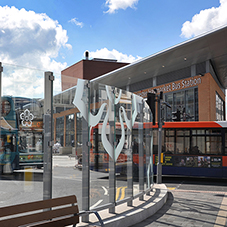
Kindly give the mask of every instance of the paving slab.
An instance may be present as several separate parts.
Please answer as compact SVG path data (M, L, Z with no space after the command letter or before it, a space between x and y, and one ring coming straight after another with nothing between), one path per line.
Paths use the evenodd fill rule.
M166 204L154 215L145 220L138 224L130 226L133 227L152 227L165 226L180 227L182 226L186 227L190 227L194 226L199 227L212 226L217 227L226 226L226 221L227 211L226 213L227 205L227 193L223 192L216 192L214 191L210 192L206 191L186 190L179 190L168 190L168 198Z

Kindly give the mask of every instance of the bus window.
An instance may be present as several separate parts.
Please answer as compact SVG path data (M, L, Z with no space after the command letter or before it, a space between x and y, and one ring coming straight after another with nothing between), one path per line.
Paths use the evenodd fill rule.
M166 129L165 132L165 137L164 139L165 143L164 150L165 148L165 153L168 154L174 154L174 150L175 136L175 131L172 129Z
M175 136L175 132L174 129L167 129L166 128L165 133L167 137L170 136Z
M190 130L184 129L183 130L179 129L177 131L177 136L189 136L190 134Z
M200 154L205 154L205 135L203 136L192 136L192 145L190 150L190 154L195 154L193 155Z
M193 128L192 133L193 135L200 134L205 134L205 130L199 129L195 130L197 129L194 130Z
M206 135L221 135L221 130L219 129L210 129L206 130Z
M188 130L176 130L176 154L185 154L189 153L190 143L190 139L189 134L190 136L190 131Z
M182 137L177 137L176 144L176 154L182 154L184 151L184 138Z
M206 150L207 152L205 153L210 154L221 154L221 136L206 136Z

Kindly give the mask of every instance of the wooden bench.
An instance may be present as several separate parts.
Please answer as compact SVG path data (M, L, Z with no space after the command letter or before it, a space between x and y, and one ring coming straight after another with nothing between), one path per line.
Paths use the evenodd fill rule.
M10 206L0 208L0 227L11 227L28 226L51 227L57 227L71 225L76 226L77 223L79 223L79 216L85 214L95 213L102 227L104 225L99 215L96 211L86 211L79 213L76 195L71 195L73 196L69 196L51 199L39 201Z

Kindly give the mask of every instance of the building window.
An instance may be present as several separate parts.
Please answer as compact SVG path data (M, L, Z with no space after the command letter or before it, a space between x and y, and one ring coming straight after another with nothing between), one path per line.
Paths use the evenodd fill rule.
M198 88L195 88L194 91L194 99L195 113L194 112L195 116L195 121L199 121L199 117L198 102Z
M194 90L193 89L185 91L185 101L186 101L185 106L186 114L187 112L188 116L193 116L195 112L194 97Z
M172 112L176 112L178 109L181 113L181 121L198 121L198 88L192 88L194 89L189 89L182 91L182 90L177 92L169 93L165 95L165 101L169 103L172 107L171 109L166 107L165 112L165 121L172 121Z
M172 108L166 108L166 121L172 121L172 110L173 112ZM173 95L172 94L168 94L165 96L165 100L168 104L169 102L169 105L173 106Z
M60 117L56 119L56 141L58 141L61 145L62 147L64 144L64 117Z
M66 146L70 146L74 147L75 130L74 125L74 114L69 114L71 115L67 115L66 118L66 133L65 133L66 135L65 140L66 138L65 144Z
M223 121L224 119L224 102L223 100L217 92L216 93L216 120L219 121Z

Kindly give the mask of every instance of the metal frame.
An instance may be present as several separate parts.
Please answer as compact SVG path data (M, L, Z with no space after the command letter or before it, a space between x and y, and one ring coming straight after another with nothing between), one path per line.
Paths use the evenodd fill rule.
M90 111L90 98L89 100L90 94L90 86L89 82L85 85L87 88L87 101L86 105L88 112L87 110L87 115L86 117L88 120L87 122L83 116L82 119L82 158L83 156L82 161L82 209L88 211L90 206L90 165L89 167L90 153L89 151L90 147L90 138L89 134L90 130L89 124L89 114L88 114ZM86 215L82 217L82 221L87 222L89 221L89 217L90 216Z
M43 199L51 199L52 197L52 161L53 131L53 85L54 77L52 72L45 72L45 76L44 101L44 114L43 118L44 124L44 156L43 154L44 162L43 185Z
M2 95L2 73L3 71L2 62L0 62L0 118L1 120L2 110L2 103L1 99ZM0 128L0 136L1 134L1 126Z

